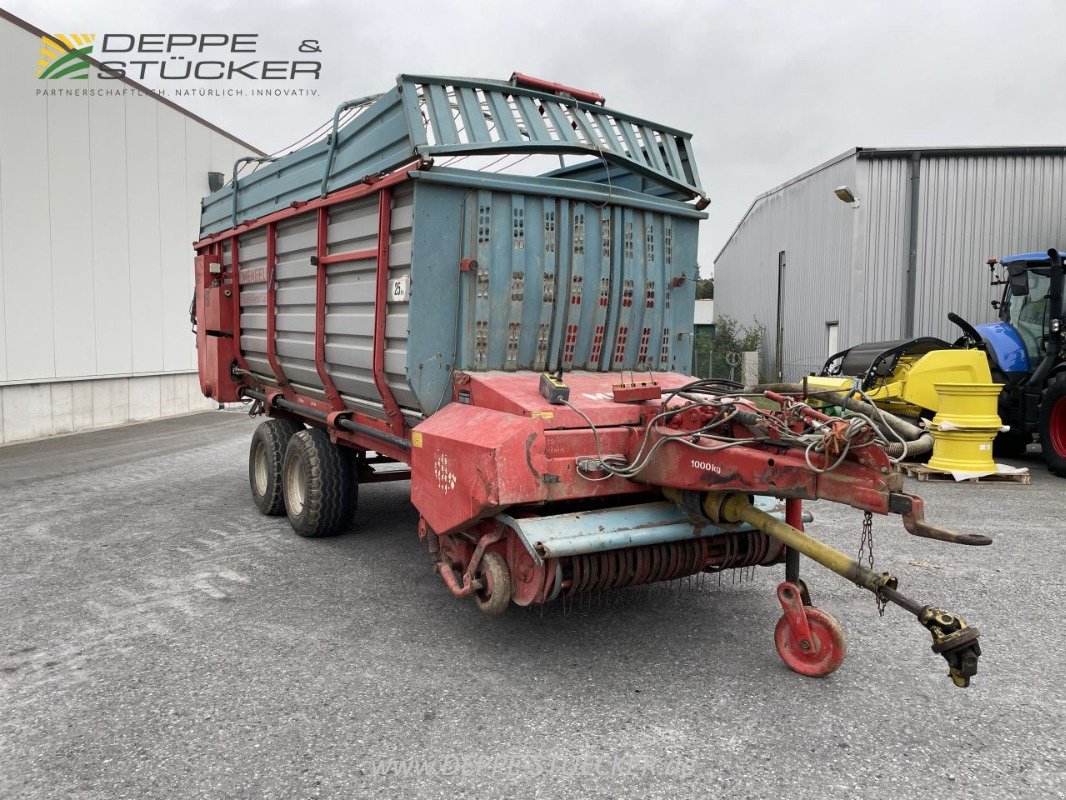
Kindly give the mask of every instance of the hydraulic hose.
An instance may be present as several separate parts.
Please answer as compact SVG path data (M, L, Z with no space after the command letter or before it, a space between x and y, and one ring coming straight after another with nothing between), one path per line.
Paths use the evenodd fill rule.
M816 393L819 399L868 416L873 422L906 440L906 444L897 441L888 443L884 448L892 457L925 455L933 449L933 437L929 432L885 410L841 392L833 392L818 390ZM802 394L805 388L799 383L775 383L746 388L746 392L774 391L787 394Z

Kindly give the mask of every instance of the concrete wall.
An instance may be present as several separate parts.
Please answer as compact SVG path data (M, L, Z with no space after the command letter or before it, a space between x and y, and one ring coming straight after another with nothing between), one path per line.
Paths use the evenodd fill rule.
M193 400L185 389L194 383L196 360L188 313L193 286L191 244L197 236L200 198L208 191L208 171L231 172L233 161L250 150L196 119L117 80L100 79L94 66L88 80L37 80L36 69L41 43L38 35L0 17L0 209L0 383L4 400L3 442L190 410ZM62 90L58 96L38 96L38 90ZM104 410L110 397L116 408Z
M219 405L201 396L197 374L181 373L167 375L141 376L0 386L0 444L78 432L206 410L215 409Z

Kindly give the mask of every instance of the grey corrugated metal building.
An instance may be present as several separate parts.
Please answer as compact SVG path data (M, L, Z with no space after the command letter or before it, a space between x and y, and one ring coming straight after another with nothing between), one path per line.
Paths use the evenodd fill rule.
M764 377L794 379L819 368L829 353L863 342L930 334L952 341L961 333L945 316L952 310L976 324L993 318L986 258L1066 243L1066 147L1057 147L855 148L757 197L715 260L716 313L749 325L753 317L768 328L762 354ZM856 202L839 199L834 190L848 187Z

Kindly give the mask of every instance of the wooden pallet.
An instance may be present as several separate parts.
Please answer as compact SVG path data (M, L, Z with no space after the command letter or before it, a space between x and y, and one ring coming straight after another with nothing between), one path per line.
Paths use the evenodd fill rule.
M925 464L917 463L900 463L899 467L904 474L920 481L949 482L956 483L1012 483L1022 485L1029 485L1031 479L1028 471L1013 474L1003 473L967 478L957 482L951 473L932 469Z

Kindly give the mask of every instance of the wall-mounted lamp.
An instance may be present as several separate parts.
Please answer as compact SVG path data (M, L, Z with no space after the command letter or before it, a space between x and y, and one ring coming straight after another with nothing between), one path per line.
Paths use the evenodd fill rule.
M843 202L852 204L852 208L858 208L859 204L858 200L850 188L846 185L835 188L834 193L837 198Z
M224 175L222 172L210 171L208 173L208 186L210 192L215 192L222 188L224 184Z

